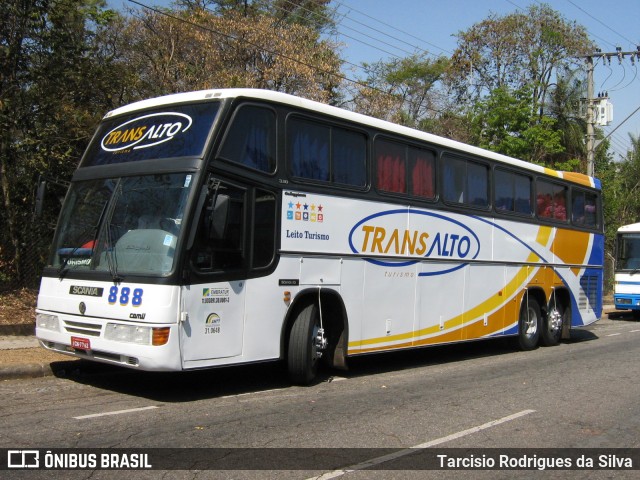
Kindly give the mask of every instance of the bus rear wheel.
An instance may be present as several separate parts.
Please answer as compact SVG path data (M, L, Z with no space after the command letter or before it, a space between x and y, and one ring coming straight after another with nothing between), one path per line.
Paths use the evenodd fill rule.
M319 324L319 313L316 304L310 304L302 309L298 314L290 330L287 357L288 374L291 381L296 384L303 385L308 385L313 381L316 376L318 365L323 351L323 347L326 342L322 331Z
M537 300L531 296L527 296L523 300L521 308L518 329L518 345L521 350L534 350L538 345L542 323L541 309Z
M566 321L570 321L570 308L563 305L562 303L552 299L549 306L548 313L543 323L540 340L543 346L554 346L559 344L562 334L563 327Z

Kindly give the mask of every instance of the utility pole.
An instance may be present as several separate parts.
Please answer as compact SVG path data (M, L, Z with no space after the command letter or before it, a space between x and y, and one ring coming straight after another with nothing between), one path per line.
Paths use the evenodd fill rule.
M617 58L620 65L626 56L630 56L632 65L635 65L636 59L640 64L640 44L635 51L623 52L621 48L617 47L615 52L602 53L599 49L594 53L583 57L587 63L587 107L586 112L587 134L586 142L587 150L587 175L594 176L595 170L595 150L596 146L595 135L596 116L594 113L594 109L599 99L594 97L594 58L600 58L611 64L611 58Z
M586 113L587 131L587 175L594 176L595 168L595 116L593 111L594 105L594 65L593 56L587 56L587 109Z

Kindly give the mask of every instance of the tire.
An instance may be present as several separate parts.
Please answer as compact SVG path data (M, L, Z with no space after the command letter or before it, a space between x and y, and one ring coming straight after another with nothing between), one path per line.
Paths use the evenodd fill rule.
M319 328L318 308L314 303L303 308L298 314L290 331L287 358L288 374L292 383L300 385L308 385L315 379L320 358L317 354L316 338Z
M561 338L564 325L570 322L570 318L571 312L570 307L566 306L552 298L548 309L548 313L543 321L540 338L541 344L544 346L554 346L559 344Z
M525 296L521 307L518 325L518 335L517 340L519 349L526 351L537 348L539 340L542 323L542 316L540 306L536 299L531 296Z

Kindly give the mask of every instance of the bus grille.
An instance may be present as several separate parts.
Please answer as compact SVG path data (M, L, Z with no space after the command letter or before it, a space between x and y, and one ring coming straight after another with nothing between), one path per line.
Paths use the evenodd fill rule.
M595 307L596 305L598 281L598 276L589 275L584 275L580 280L581 287L578 300L578 308L581 310L586 310Z
M77 334L89 336L99 337L101 333L101 325L91 324L82 322L68 321L64 321L64 327L67 332L73 334Z

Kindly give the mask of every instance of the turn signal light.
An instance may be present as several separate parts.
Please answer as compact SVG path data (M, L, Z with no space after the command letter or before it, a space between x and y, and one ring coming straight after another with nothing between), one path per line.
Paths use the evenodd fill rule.
M160 346L164 345L168 342L170 331L170 327L165 327L161 328L152 328L152 346Z

